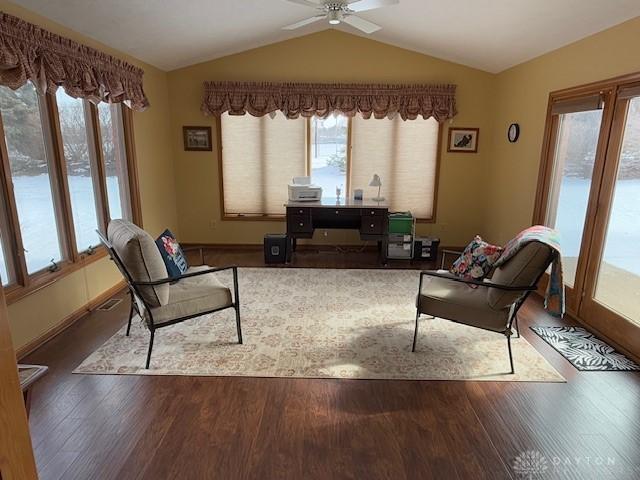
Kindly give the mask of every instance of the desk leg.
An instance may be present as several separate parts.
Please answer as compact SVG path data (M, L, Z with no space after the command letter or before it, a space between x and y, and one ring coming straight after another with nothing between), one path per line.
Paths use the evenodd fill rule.
M385 238L382 240L378 242L379 251L380 257L380 261L382 265L387 265L387 249L388 251L387 244L387 239L385 235Z
M292 237L292 251L295 252L297 247L297 239L294 235L294 237Z

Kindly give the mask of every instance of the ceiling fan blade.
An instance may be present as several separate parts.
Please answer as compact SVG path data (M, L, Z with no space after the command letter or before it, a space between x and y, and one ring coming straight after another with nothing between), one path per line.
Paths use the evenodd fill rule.
M323 14L321 15L317 15L286 26L281 28L284 30L291 30L299 28L308 25L317 21L327 16Z
M383 28L376 24L357 16L353 15L346 15L343 19L344 22L368 34L372 33Z
M290 2L314 8L317 8L322 6L322 2L320 1L306 0L286 0Z
M399 0L357 0L348 3L349 9L355 12L360 12L397 4L399 3Z

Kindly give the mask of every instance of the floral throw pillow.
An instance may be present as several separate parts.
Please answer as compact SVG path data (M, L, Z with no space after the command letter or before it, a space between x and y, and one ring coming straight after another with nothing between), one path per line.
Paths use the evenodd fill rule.
M156 244L161 254L167 269L169 277L174 279L185 273L188 268L188 263L183 251L175 237L168 228L160 235L156 241Z
M498 246L492 245L485 242L480 236L476 236L464 250L461 256L452 265L450 272L459 277L467 279L481 280L489 274L496 262L503 252L503 248Z

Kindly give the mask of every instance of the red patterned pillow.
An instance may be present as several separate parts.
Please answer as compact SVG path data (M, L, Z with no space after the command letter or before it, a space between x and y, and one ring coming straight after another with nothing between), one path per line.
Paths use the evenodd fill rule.
M461 256L452 265L450 272L459 277L467 279L481 280L487 276L491 271L495 263L503 252L503 248L498 246L492 245L484 241L481 237L477 235L464 250Z

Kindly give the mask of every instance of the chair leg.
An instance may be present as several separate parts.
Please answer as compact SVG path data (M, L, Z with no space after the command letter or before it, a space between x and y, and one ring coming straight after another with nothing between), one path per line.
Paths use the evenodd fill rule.
M133 295L130 295L131 300L129 316L127 328L126 332L126 336L129 336L134 312L134 300Z
M512 352L511 343L510 338L511 340L511 335L507 335L508 352L509 356L510 366L510 374L514 374L514 368Z
M520 338L520 333L519 329L518 318L517 314L515 315L514 316L514 321L516 333L517 333L516 338Z
M418 309L416 313L415 324L414 336L413 339L412 352L415 352L416 344L417 340L418 328L418 323L420 315L420 313Z
M233 273L234 295L234 306L236 318L236 323L238 339L238 343L241 344L243 343L241 328L240 309L238 280L237 267L233 267Z
M238 344L243 344L242 333L241 329L240 308L239 304L236 303L235 308L234 306L236 318L237 335L238 337Z
M149 369L151 356L153 346L154 338L154 331L152 328L150 331L150 340L149 344L147 357L145 369Z

